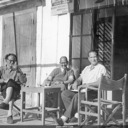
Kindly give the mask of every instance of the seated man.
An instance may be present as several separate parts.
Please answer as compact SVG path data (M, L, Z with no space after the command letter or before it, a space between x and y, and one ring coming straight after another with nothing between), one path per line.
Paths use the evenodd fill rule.
M46 80L43 85L46 86L50 86L61 87L61 91L66 90L68 87L68 85L73 83L74 79L74 74L73 70L72 70L67 67L68 63L67 57L63 56L60 58L60 66L59 68L55 68L51 73Z
M72 86L73 89L77 89L79 85L83 84L96 82L98 79L99 78L100 78L102 74L105 75L106 75L106 70L104 66L102 64L98 63L98 59L97 52L95 51L90 51L88 55L88 59L91 64L89 66L85 67L80 76L74 83ZM70 123L71 122L77 121L78 117L77 109L78 103L78 93L72 92L74 91L66 90L63 92L62 92L61 96L66 109L65 113L60 117L62 118L55 118L55 120L57 124L62 126L63 125L65 124L63 123L70 119ZM84 92L82 97L85 97L85 93Z
M10 110L8 112L7 123L8 123L12 124L13 122L12 111L14 103L14 102L17 98L17 95L19 95L21 87L21 84L26 83L27 79L26 80L26 75L23 74L21 70L17 65L17 59L16 55L11 53L12 54L7 54L5 57L5 59L6 65L0 68L0 81L1 91L4 98L3 102L0 105L0 109Z

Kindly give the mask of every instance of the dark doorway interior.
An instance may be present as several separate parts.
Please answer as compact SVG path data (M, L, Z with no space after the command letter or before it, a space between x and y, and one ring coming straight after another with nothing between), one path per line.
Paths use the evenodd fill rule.
M115 67L114 65L114 78L117 79L123 76L125 74L123 73L128 73L128 16L118 16L117 18L116 16L116 20L115 35L115 48L114 52L115 50L114 54L115 58L114 63Z
M95 32L94 30L95 37L94 46L97 51L98 51L100 60L105 66L107 70L108 74L108 76L116 80L119 79L124 76L125 72L126 73L128 74L128 34L128 17L127 9L125 8L117 9L115 15L115 20L114 17L114 10L111 10L111 15L108 15L108 14L110 11L106 9L105 11L108 16L109 17L105 17L103 14L102 17L98 17L98 13L97 14L95 28ZM120 91L115 91L112 95L112 99L115 100L121 100L121 95ZM128 91L128 86L126 89L126 108L128 108ZM99 13L99 15L102 14L104 10L100 10ZM112 37L114 38L114 42L113 43ZM114 19L115 21L115 22L113 21ZM114 37L112 36L113 34L114 36Z
M127 73L128 75L128 15L124 15L126 16L120 16L116 17L115 32L115 40L114 55L114 79L118 79L122 77L125 74L123 73ZM116 99L121 99L121 97L120 93L117 92L113 94L113 98ZM128 102L127 104L128 98L127 98L128 96L128 92L127 94L128 86L126 89L126 108L128 108Z

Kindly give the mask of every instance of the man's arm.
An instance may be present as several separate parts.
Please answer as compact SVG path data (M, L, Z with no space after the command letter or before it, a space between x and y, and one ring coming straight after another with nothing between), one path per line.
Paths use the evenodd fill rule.
M46 81L45 79L42 85L45 86L50 86L52 81L53 77L49 75L46 79Z
M74 72L75 71L71 70L70 69L68 79L64 81L62 81L62 84L69 85L67 84L72 84L74 81L75 75L74 77Z
M72 85L72 89L76 89L74 90L78 89L78 86L81 85L82 81L81 75L79 78L75 80L75 81Z
M4 83L4 79L0 79L0 83Z
M72 75L70 75L67 81L63 81L64 84L72 84L74 80L74 76Z
M6 82L2 77L1 79L2 73L2 67L0 67L0 83L2 83Z
M52 81L53 77L52 76L48 76L47 79L47 81Z
M20 68L16 65L15 70L16 68L17 72L15 80L18 84L25 84L27 81L26 73L25 75Z
M19 76L19 80L21 84L23 84L27 82L27 79L26 74L20 74Z

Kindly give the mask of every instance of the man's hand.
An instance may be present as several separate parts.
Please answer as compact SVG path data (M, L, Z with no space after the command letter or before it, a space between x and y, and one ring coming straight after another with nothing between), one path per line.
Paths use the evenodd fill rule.
M55 81L54 84L64 84L64 82L62 81Z
M16 61L15 62L13 65L13 68L16 69L18 68L18 65Z
M75 83L71 85L71 89L76 90L78 89L78 87L77 83Z
M81 75L79 78L75 80L75 81L72 85L71 89L76 90L77 90L79 85L81 85L82 80Z
M0 83L4 83L4 79L0 79Z
M45 86L50 86L51 85L51 81L45 81Z
M19 74L19 79L21 83L26 83L27 81L27 79L26 74Z
M3 81L5 82L3 83L6 83L10 80L8 79L7 79Z

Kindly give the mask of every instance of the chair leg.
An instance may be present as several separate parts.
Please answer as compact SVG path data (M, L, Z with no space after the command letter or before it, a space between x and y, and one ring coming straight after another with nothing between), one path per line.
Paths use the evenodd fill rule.
M59 110L57 112L57 118L60 118L60 108L61 110L60 106L60 102L61 98L59 97L61 97L61 93L59 91L58 96L58 108Z
M24 103L23 98L24 92L21 92L21 108L20 112L21 122L23 122L23 105Z
M45 92L45 90L42 94L42 124L45 125L45 94L46 96Z
M101 109L99 105L98 110L98 124L100 127L101 123Z
M40 110L40 93L37 93L37 108L39 112ZM37 114L37 118L40 118L41 117L40 114Z
M123 123L124 127L126 124L126 115L125 106L123 104L122 109L122 113Z

